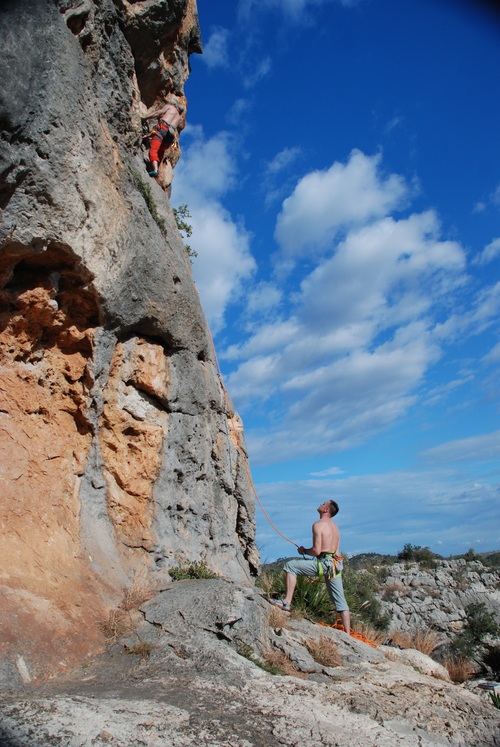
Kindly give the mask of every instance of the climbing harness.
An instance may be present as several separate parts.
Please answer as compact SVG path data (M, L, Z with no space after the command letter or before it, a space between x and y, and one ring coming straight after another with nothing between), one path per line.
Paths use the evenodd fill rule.
M317 556L318 577L327 581L330 581L341 574L341 570L339 569L339 565L344 558L336 552L333 553L325 552Z
M169 124L164 120L159 120L159 122L153 127L151 131L143 135L143 139L152 137L156 137L160 139L166 145L174 141L176 128Z

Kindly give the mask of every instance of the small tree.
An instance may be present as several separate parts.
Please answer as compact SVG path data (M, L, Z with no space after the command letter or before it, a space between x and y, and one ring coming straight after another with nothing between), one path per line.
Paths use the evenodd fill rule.
M424 547L407 543L397 555L397 559L407 562L417 562L427 566L435 566L437 560L440 556L432 552L428 546Z
M185 220L192 217L189 211L187 204L182 204L177 208L173 208L173 211L177 226L179 230L183 234L183 239L191 237L192 233L192 226ZM188 255L191 258L198 256L198 254L190 245L185 243L185 248Z
M485 602L469 604L466 609L466 618L463 629L455 638L453 644L460 654L466 657L474 657L481 648L485 637L489 635L496 636L500 634L500 627L496 621L493 614L486 609Z

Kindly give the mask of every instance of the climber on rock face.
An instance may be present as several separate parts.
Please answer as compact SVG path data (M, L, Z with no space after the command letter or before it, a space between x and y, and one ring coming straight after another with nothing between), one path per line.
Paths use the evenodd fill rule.
M154 118L158 118L158 122L147 137L150 137L150 148L149 152L150 168L148 172L152 177L157 177L158 173L159 165L162 161L166 150L174 143L175 133L178 129L183 119L185 112L185 107L176 97L172 97L161 107L147 114L143 119L148 120Z

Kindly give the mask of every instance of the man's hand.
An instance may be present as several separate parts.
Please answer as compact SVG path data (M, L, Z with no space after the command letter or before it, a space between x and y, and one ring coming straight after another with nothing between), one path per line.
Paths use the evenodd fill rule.
M298 553L302 555L306 554L304 553L306 552L304 547L303 546L299 546L298 549Z

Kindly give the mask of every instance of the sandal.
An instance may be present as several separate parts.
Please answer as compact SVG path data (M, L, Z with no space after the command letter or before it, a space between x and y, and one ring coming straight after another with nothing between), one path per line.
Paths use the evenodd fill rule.
M287 603L283 600L276 600L270 599L269 601L275 606L279 608L283 611L286 612L290 612L290 604Z

